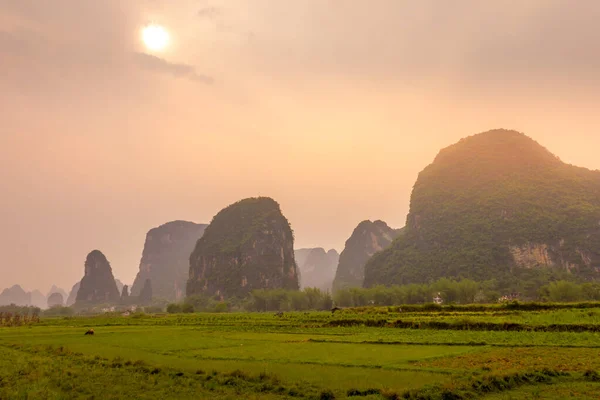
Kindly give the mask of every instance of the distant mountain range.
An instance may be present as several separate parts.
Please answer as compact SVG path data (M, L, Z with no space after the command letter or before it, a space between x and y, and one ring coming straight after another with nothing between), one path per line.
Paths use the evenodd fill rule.
M326 252L324 248L309 248L305 249L298 249L294 251L296 262L299 270L300 284L300 288L313 287L318 288L322 290L331 292L332 285L339 259L339 255L337 251L332 249Z
M13 285L12 287L4 289L0 294L0 305L8 305L13 304L23 306L34 306L43 309L48 308L48 299L52 294L57 293L61 294L66 300L67 296L65 291L53 285L47 295L43 295L38 289L27 293L20 285Z
M321 248L293 250L293 233L277 202L265 197L244 199L220 211L208 226L184 221L170 222L148 231L137 278L132 287L133 296L150 280L153 296L172 301L182 300L186 283L188 295L202 294L217 297L242 297L255 289L314 287L334 291L354 287L397 284L428 283L441 278L469 279L494 282L498 287L532 291L551 280L600 281L600 172L566 164L538 143L520 132L498 129L468 137L440 151L431 164L420 173L414 186L405 228L395 230L382 221L363 221L354 229L341 254ZM106 257L96 254L90 265L103 266L95 271L86 265L86 275L102 278L104 288L88 287L83 295L77 283L68 295L62 290L54 286L48 295L59 292L70 306L77 297L118 302L122 284L115 281ZM48 299L38 291L28 292L16 285L0 293L0 304L34 305L45 308Z

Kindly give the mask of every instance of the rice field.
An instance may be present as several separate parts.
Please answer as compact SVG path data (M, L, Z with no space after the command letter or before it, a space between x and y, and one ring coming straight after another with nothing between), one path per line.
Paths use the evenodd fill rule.
M0 399L104 399L159 398L163 399L234 398L265 399L301 398L313 399L476 398L504 399L517 398L566 398L570 392L577 398L593 398L595 392L600 393L600 357L599 308L581 309L522 310L452 311L445 310L400 312L385 308L347 309L340 313L312 312L286 313L279 317L271 313L177 314L134 314L130 316L108 315L89 317L42 318L39 322L0 328ZM536 328L527 330L495 329L512 324ZM398 320L415 322L411 328L399 327ZM83 335L91 327L95 335Z

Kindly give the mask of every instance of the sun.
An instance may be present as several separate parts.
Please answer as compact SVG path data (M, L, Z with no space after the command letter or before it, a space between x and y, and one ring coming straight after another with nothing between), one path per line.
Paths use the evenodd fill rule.
M142 39L147 48L154 51L159 51L164 49L168 45L169 41L169 34L165 28L159 25L152 24L147 26L143 28L142 33Z

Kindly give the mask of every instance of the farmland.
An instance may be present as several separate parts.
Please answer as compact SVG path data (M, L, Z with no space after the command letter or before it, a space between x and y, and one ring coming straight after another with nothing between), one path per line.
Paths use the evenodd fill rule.
M594 398L600 387L600 304L592 303L581 306L538 308L489 306L475 309L398 307L346 309L333 315L329 312L290 312L278 317L272 313L226 313L105 315L92 317L42 318L39 322L0 328L0 399L41 398L56 399L79 398L164 398L267 399L300 398L316 399L473 398L508 399L515 398ZM95 336L83 335L89 327L95 329Z

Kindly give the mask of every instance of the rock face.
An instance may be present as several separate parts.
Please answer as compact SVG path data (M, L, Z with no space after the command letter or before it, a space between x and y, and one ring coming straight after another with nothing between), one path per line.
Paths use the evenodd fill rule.
M144 286L141 291L139 296L139 300L140 304L145 305L149 305L152 301L153 295L153 291L151 281L150 279L146 279Z
M299 271L300 283L300 288L315 287L325 291L331 291L332 285L339 259L339 255L336 250L332 249L327 252L322 248L314 248L310 249L299 249L294 252Z
M120 297L110 264L104 255L99 250L95 250L88 254L85 263L85 274L81 282L80 287L77 293L76 303L88 303L92 304L105 303L118 303Z
M218 295L224 297L236 296L241 297L246 296L251 290L279 288L297 290L299 286L297 270L293 248L293 234L288 221L282 214L278 203L270 198L261 197L242 200L220 211L206 229L203 236L198 241L190 257L189 281L187 287L187 296L197 294Z
M374 221L366 220L360 223L354 230L352 234L345 244L345 248L340 255L335 278L333 282L333 290L335 291L352 287L362 287L365 275L364 268L366 263L375 253L388 247L396 237L401 234L402 229L391 229L384 221L378 220Z
M198 240L202 236L207 225L184 221L173 221L160 226L149 231L147 235L138 272L131 290L131 296L139 296L146 279L151 279L155 298L156 297L174 301L184 298L186 285L189 275L189 258Z
M13 304L21 306L26 306L32 304L31 299L31 293L24 291L19 285L15 285L11 287L3 290L0 294L0 305L8 305Z
M48 296L47 304L49 308L50 308L58 306L63 306L64 304L64 298L62 294L58 292L54 292Z
M390 248L374 256L366 266L365 285L420 283L443 277L463 277L479 280L495 279L500 282L545 274L567 274L578 280L594 280L600 278L600 172L565 164L538 143L518 131L494 130L469 137L441 151L432 163L421 172L413 190L405 235L396 240Z
M66 302L66 306L70 307L71 306L76 302L78 292L80 287L81 281L78 281L72 288L69 294Z
M115 283L117 287L118 292L121 293L124 286L124 285L119 279L115 279Z

